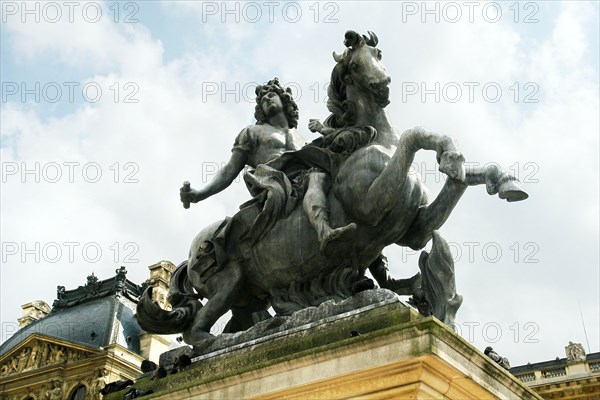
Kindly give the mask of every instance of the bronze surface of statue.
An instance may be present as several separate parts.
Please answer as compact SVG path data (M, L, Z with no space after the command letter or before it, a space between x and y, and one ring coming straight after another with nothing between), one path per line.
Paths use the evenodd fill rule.
M208 337L211 326L229 309L233 314L224 332L235 332L248 329L257 321L269 317L267 311L271 306L280 317L331 300L343 300L370 286L365 284L365 271L369 268L381 287L412 295L423 315L434 315L450 326L463 299L456 291L453 262L447 243L438 232L469 186L485 185L487 192L510 202L528 198L517 179L494 164L466 169L463 156L452 137L417 127L400 133L393 127L386 110L391 79L384 68L377 36L371 32L366 36L349 30L344 37L345 51L340 55L334 54L335 65L331 73L327 107L331 115L322 123L312 119L309 128L324 136L306 147L296 131L297 109L289 91L281 88L276 80L257 88L256 125L245 128L236 138L230 161L206 187L196 191L185 184L180 193L183 204L200 201L225 189L247 164L254 169L243 176L253 198L242 205L235 215L206 227L193 239L187 261L180 264L172 275L168 298L173 311L162 310L152 299L152 289L148 288L137 307L139 323L145 331L162 334L180 333L188 344L198 344ZM423 252L419 263L422 274L406 281L390 278L381 254L384 247L395 244L418 250L432 240L432 253ZM448 177L437 197L430 201L427 189L411 168L415 155L420 150L435 151L440 171Z

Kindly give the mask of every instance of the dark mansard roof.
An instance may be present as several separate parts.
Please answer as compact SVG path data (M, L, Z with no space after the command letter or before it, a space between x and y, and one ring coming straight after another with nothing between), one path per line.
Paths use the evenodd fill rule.
M49 315L31 323L18 331L0 346L0 356L9 351L32 334L36 333L98 348L117 343L136 353L140 352L139 335L144 333L137 323L134 314L135 307L144 288L126 279L127 272L124 266L116 270L116 276L100 281L94 275L88 276L86 285L67 291L64 286L58 286L56 299Z

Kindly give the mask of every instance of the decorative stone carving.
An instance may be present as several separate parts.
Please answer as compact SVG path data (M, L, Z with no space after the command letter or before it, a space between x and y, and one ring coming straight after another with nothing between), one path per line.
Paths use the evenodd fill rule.
M120 296L122 295L136 303L144 288L135 284L126 279L127 271L125 267L121 267L115 271L116 275L114 277L101 281L93 274L87 277L87 281L84 286L80 286L76 289L67 291L64 286L58 286L57 291L57 299L54 301L52 311L54 312L60 309L68 308L76 305L84 301L88 301L92 298L98 298L113 295Z
M50 344L50 355L48 359L48 364L53 364L60 363L65 361L65 352L63 347L58 345L52 344Z
M96 400L101 400L103 396L99 393L106 385L108 380L109 372L106 368L100 368L95 370L93 375L87 382L89 389L91 399Z
M23 313L22 317L18 319L20 329L27 325L46 316L50 313L51 309L49 305L43 301L38 300L36 301L30 302L22 305Z
M27 363L25 370L30 370L38 367L40 359L39 358L40 354L39 353L40 348L36 345L32 347Z
M494 351L492 347L488 346L483 353L487 356L502 367L507 370L511 369L510 368L510 365L509 360L505 357L500 356L499 354Z
M581 343L574 343L570 340L569 343L565 348L566 355L569 362L573 362L584 361L586 360L586 353L584 348Z
M61 305L64 301L66 290L65 286L63 286L59 285L58 287L57 285L57 297L54 301L52 305L53 309Z
M60 345L37 340L21 350L19 353L5 361L0 367L0 377L8 376L13 374L32 370L49 365L57 364L65 362L69 363L78 361L87 357L86 353L79 350L67 348Z
M47 364L50 351L50 347L49 343L45 342L39 342L40 344L40 366L46 365Z
M10 361L10 367L8 372L9 376L11 373L17 373L19 372L18 368L18 364L19 358L15 356Z
M66 354L66 359L68 363L78 361L82 359L86 356L83 352L71 349L67 349Z
M17 354L11 358L6 360L0 368L0 376L7 376L18 372L19 362L20 357L19 359L20 354Z
M50 387L46 390L43 398L46 400L64 400L63 395L63 391L62 384L59 380L55 380L51 382Z
M29 397L33 397L34 396L36 391L32 388L31 387L27 388L27 394Z
M125 290L125 287L127 271L125 267L121 266L119 269L115 270L116 275L115 278L115 293L120 294Z
M85 286L84 285L84 290L88 292L90 296L95 296L98 294L98 290L100 286L100 284L98 278L93 273L87 277L87 282Z
M31 348L28 347L23 349L20 353L18 357L18 363L17 372L23 372L27 366L29 358L31 352Z

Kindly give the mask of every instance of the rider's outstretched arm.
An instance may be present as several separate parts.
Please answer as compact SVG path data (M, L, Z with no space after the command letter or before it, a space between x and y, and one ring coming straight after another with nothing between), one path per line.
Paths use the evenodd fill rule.
M218 171L215 177L203 188L199 190L199 197L198 202L220 192L228 187L235 179L245 166L249 155L245 152L234 149L230 159L224 167Z

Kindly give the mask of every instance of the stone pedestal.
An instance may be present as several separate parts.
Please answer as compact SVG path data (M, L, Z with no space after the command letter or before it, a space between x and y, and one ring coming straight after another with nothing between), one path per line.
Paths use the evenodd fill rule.
M356 397L374 399L541 399L518 380L501 368L438 320L419 316L413 309L398 301L387 301L379 305L372 305L313 322L276 333L267 340L254 340L198 356L188 369L153 382L147 376L134 384L138 389L155 391L148 399L331 399ZM122 392L111 395L110 399L122 399Z

